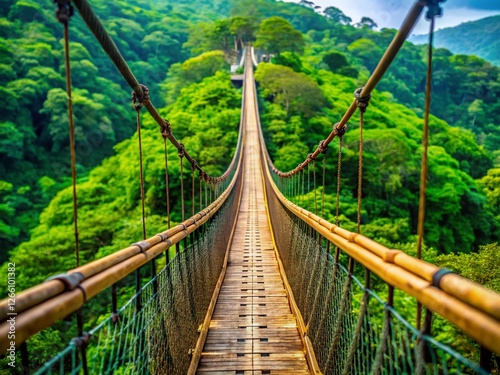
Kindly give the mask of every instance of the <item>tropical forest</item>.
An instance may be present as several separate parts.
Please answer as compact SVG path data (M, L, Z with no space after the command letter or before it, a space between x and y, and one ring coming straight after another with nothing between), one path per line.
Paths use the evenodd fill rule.
M16 293L42 283L48 278L110 255L143 239L143 206L148 238L182 222L203 204L194 195L194 170L188 161L179 163L179 152L166 141L154 119L143 110L138 116L131 103L131 90L75 8L69 24L69 33L78 224L79 261L75 263L74 203L71 156L72 144L68 135L68 102L63 29L55 14L56 6L51 0L0 0L0 89L5 104L0 115L0 298L9 295L7 276L15 263ZM236 153L244 92L235 77L243 75L243 49L253 47L258 63L254 72L262 134L275 169L286 172L298 167L335 128L354 99L354 92L366 84L398 30L379 27L369 14L355 21L336 6L321 7L304 0L296 3L271 0L140 0L132 1L88 2L140 83L144 84L161 117L167 119L176 137L209 175L222 176ZM438 45L433 49L432 97L429 120L428 169L424 237L421 258L500 294L500 72L497 43L482 44L477 52L472 41L460 55ZM356 232L360 217L359 233L384 246L417 257L419 205L425 109L428 43L423 36L420 45L406 41L371 96L370 103L364 114L362 188L359 192L360 112L353 114L341 139L330 142L327 152L305 171L305 179L315 179L300 195L299 205L346 230ZM27 348L32 369L37 369L67 346L78 334L74 316L67 317L29 339ZM444 318L435 316L436 339L474 362L480 363L479 345ZM110 314L107 291L89 300L82 309L86 331L103 321ZM117 281L117 305L124 306L137 288L132 274ZM401 315L412 321L417 300L396 289L395 305ZM23 373L20 363L13 369L7 357L0 357L0 374ZM481 36L499 29L499 16L485 23ZM493 354L491 373L500 372L500 359ZM386 294L385 283L373 281L371 288ZM165 157L170 162L168 186L165 177ZM181 187L192 187L194 196L181 194ZM363 269L358 265L352 271L363 280ZM142 161L139 165L138 140L142 145ZM157 268L166 267L165 258L159 258ZM166 217L165 189L170 190ZM149 280L149 271L142 269L144 280ZM362 196L362 207L358 216L358 198ZM137 115L142 127L139 140ZM143 175L143 191L137 178ZM491 62L478 56L493 56ZM342 160L339 180L339 152Z

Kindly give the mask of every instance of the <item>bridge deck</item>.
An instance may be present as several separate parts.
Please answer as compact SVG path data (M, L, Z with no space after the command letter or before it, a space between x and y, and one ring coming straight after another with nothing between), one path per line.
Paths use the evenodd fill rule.
M246 137L243 193L237 225L230 251L227 270L212 318L198 370L198 374L309 374L302 343L298 332L295 318L291 312L288 300L280 273L264 204L263 182L261 172L253 86L249 80L253 78L252 70L248 69L246 90Z

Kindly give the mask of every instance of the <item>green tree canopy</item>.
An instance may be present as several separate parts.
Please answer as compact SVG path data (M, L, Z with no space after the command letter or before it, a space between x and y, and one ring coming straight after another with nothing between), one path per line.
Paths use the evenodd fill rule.
M344 14L340 9L332 6L329 6L323 10L323 15L324 13L325 17L334 22L334 23L349 24L352 22L352 19Z
M320 110L325 102L323 94L316 84L311 78L304 74L294 72L291 68L273 64L265 63L260 65L255 75L256 80L261 84L265 95L273 96L273 101L284 105L287 113L294 113L301 112L307 117L312 117L316 111Z
M301 33L295 29L293 27L288 21L280 17L272 17L261 22L256 42L255 43L255 47L262 48L270 53L273 53L279 56L281 52L288 51L300 53L304 49L305 43L304 39Z

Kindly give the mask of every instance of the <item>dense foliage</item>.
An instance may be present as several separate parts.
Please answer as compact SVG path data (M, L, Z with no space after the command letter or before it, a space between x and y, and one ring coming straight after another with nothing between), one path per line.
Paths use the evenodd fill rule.
M276 166L283 171L293 169L328 134L350 104L354 90L363 85L393 37L396 30L373 31L375 24L366 16L356 25L337 8L328 7L321 16L310 1L301 1L301 5L270 0L210 1L206 0L156 1L139 0L132 4L121 0L93 5L141 83L148 85L152 99L172 124L175 134L206 169L213 174L221 173L228 164L236 142L241 94L231 85L227 72L243 43L253 41L268 54L275 54L272 63L261 63L255 74L260 86L260 108L267 144ZM50 0L2 0L0 11L0 87L6 104L0 120L0 264L8 258L18 265L17 288L26 288L75 265L67 129L67 114L61 34ZM483 276L477 271L488 262L498 264L498 245L490 244L500 239L500 131L500 69L479 58L436 49L432 115L425 258L451 268L494 289L500 288L498 271ZM109 254L141 237L137 139L129 89L76 14L70 25L76 131L81 254L83 263ZM426 48L407 43L374 95L365 117L362 233L389 246L414 253L419 187ZM163 142L156 124L145 114L142 131L145 165L148 235L166 227ZM358 115L354 116L344 138L340 223L346 229L355 229L357 186ZM30 347L40 364L75 333L62 324L33 339ZM325 217L335 221L336 158L338 143L334 141L326 157ZM177 152L170 146L173 221L179 221L179 166ZM107 312L96 298L88 325ZM315 207L313 190L305 196L308 208ZM315 166L318 177L322 172L320 159Z
M469 74L461 74L462 80L471 78L468 84L457 79L440 86L440 70L436 72L434 103L438 102L436 117L431 117L430 174L427 193L426 243L442 252L469 252L498 239L499 233L496 169L491 169L498 150L496 139L500 134L496 126L487 123L497 121L497 92L499 85L499 69L475 57L455 56L445 50L438 50L435 65L442 65L446 55L447 65L443 68L449 75L460 70ZM255 77L261 83L264 111L263 120L271 153L278 168L285 171L293 168L328 134L332 124L338 121L352 99L352 92L361 85L382 55L384 48L395 33L391 30L385 30L380 33L372 32L369 27L356 28L338 23L325 32L311 31L306 56L300 59L292 53L283 54L273 60L274 64L260 64ZM363 196L363 233L389 244L412 241L416 232L422 133L421 109L414 112L396 102L403 103L415 108L423 104L423 82L425 74L424 50L408 42L379 88L390 92L376 92L366 115ZM462 95L461 99L445 98L450 86L457 84L462 92L482 83L492 104L487 110L494 111L489 118L479 105L476 112L475 129L488 129L492 132L479 138L467 129L467 125L453 127L439 119L439 109L476 106L479 99ZM345 140L342 197L343 226L353 228L356 217L357 175L357 118L350 123ZM326 193L335 191L335 169L334 156L329 156ZM405 89L413 96L400 98L393 94ZM489 74L479 74L480 68Z

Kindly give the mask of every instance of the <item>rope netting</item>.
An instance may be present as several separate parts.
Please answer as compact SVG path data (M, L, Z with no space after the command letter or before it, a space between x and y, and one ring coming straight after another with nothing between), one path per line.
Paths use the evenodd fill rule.
M313 345L314 351L321 371L326 374L454 374L466 373L487 374L480 367L448 347L440 343L429 335L423 334L408 322L393 305L394 297L394 289L372 275L370 280L374 288L367 288L364 283L362 267L355 267L354 272L349 272L349 257L339 251L331 253L328 249L333 249L330 245L318 240L318 233L288 209L271 192L268 196L269 207L276 241L284 267L296 301L308 328L307 333ZM272 192L272 185L267 180L267 190Z
M159 273L142 287L117 313L110 315L88 333L81 341L75 340L64 350L38 370L35 374L65 373L77 374L84 369L84 362L77 347L85 340L86 352L86 364L88 373L159 374L185 374L191 362L191 351L196 345L199 335L198 329L205 317L213 292L221 271L237 208L237 192L241 183L240 177L235 187L221 209L203 226L191 233L184 248L176 247L177 253ZM136 302L140 298L142 307L140 311L136 312Z

